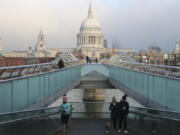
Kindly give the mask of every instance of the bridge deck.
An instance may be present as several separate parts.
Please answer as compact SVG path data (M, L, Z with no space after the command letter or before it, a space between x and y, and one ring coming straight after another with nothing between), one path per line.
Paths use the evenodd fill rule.
M70 125L70 128L66 131L63 133L59 131L56 132L49 135L62 135L60 134L67 135L106 135L105 130L105 124L107 120L101 119L73 119ZM121 135L116 131L111 131L109 135ZM133 131L129 131L128 135L139 135L136 133L131 132ZM124 134L122 133L120 134L122 135Z

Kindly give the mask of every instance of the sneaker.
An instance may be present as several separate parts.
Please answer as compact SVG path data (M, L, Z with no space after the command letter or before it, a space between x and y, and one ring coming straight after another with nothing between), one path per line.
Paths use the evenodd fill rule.
M118 133L121 133L121 130L119 128Z
M128 134L128 131L126 130L123 132L126 134Z

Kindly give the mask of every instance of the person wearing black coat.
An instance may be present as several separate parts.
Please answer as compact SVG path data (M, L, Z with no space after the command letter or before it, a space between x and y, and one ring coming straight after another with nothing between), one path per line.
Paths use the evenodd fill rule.
M118 119L117 114L117 106L118 108L117 104L118 105L115 97L113 97L112 102L110 104L109 109L111 112L111 119L113 123L113 129L116 129L117 123L117 117Z
M59 69L64 68L64 63L62 59L60 59L58 63L58 65Z
M118 103L118 114L119 124L119 128L118 132L120 133L122 128L122 122L124 126L124 133L127 134L128 133L127 128L127 118L129 111L129 104L126 100L127 95L125 95L121 98L123 99Z
M87 63L89 63L89 57L87 55L86 58Z

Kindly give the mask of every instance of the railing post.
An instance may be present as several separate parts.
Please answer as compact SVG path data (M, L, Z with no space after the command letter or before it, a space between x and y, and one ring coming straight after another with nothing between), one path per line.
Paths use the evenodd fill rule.
M11 81L11 89L12 87L11 92L11 111L13 111L13 81Z
M44 97L43 99L44 103L44 107L46 103L45 98L46 100L45 92L46 88L45 87L45 75L42 76L44 76L43 80L44 78L44 90L43 88L44 92Z
M165 89L166 95L166 104L165 108L168 109L168 103L167 99L168 101L167 96L167 78L165 79L166 81L165 80L166 86L166 91Z
M29 90L30 92L29 87L29 76L27 79L27 104L28 108L30 107L29 98L30 100L29 95Z

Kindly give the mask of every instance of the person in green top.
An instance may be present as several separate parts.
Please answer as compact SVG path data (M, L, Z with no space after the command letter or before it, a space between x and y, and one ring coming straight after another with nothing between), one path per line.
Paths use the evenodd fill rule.
M71 106L68 102L67 104L67 98L65 95L63 98L63 102L60 106L61 118L62 130L65 131L68 126L69 117L71 113L72 109L71 110Z

